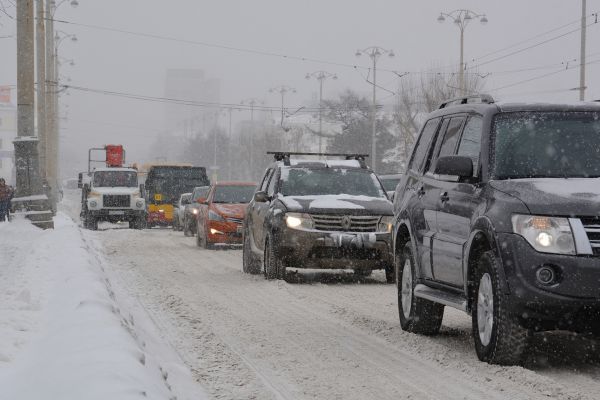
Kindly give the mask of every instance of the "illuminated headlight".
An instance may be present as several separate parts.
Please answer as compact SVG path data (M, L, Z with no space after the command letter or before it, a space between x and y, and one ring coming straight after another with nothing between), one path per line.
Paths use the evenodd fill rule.
M382 216L380 220L378 226L378 232L382 232L389 233L392 231L393 221L393 216Z
M512 218L513 231L518 234L524 237L535 250L546 253L571 254L576 254L575 244L572 231L569 222L567 218L561 218L541 216L523 215L513 215Z
M314 229L314 223L312 219L309 214L292 213L288 213L285 217L286 224L289 228L296 229Z
M192 214L196 215L197 213L198 215L198 209L192 209Z
M214 235L217 234L223 235L224 233L220 231L213 228L211 228L210 231L210 233Z
M210 210L208 214L208 219L212 221L214 221L225 222L225 220L222 216L211 210Z
M136 207L139 208L143 208L144 206L144 200L140 199L139 198L136 202Z
M98 204L96 200L91 200L89 203L89 204L91 208L95 208L99 205Z
M159 213L163 213L166 211L163 209L159 209L158 211Z

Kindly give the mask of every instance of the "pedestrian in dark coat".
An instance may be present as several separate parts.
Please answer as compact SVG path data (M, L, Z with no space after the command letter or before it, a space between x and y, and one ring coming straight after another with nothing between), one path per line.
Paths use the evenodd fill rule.
M4 178L0 178L0 222L4 222L8 217L8 213L11 197L12 199L12 191L10 186L6 185Z

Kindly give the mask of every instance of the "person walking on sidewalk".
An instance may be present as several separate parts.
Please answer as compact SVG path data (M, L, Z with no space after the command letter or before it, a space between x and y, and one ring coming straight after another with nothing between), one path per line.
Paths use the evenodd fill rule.
M9 214L8 215L9 209L10 201L12 197L12 191L10 187L6 184L4 179L0 177L0 222L4 222L8 218Z

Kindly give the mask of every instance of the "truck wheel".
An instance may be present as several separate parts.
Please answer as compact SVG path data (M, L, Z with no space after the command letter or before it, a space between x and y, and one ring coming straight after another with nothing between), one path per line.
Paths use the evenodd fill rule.
M517 320L510 315L506 302L506 298L500 291L500 282L498 272L499 265L497 259L492 251L487 251L479 259L477 272L474 281L476 286L473 293L472 316L472 328L477 355L480 360L495 364L508 365L522 364L523 357L526 352L530 335L528 330L520 326Z
M243 273L258 274L261 272L261 267L260 262L253 253L251 247L250 239L248 229L245 229L243 237Z
M98 230L98 219L94 217L90 217L90 229L95 231Z
M265 245L264 266L264 272L266 279L285 279L286 272L286 268L279 256L277 246L274 239L272 234L269 234L266 241Z
M395 256L396 262L396 267L399 316L402 329L409 332L427 335L434 335L438 333L443 319L444 306L421 298L414 297L414 289L416 285L416 271L415 264L412 252L411 242L410 241L405 244L401 254Z

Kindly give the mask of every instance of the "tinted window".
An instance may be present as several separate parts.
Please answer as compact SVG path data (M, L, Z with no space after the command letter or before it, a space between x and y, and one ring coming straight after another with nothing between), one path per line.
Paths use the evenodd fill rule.
M421 173L424 159L428 152L429 146L434 135L437 129L440 120L441 119L438 118L427 121L423 128L419 138L419 140L415 148L408 168Z
M277 180L277 171L275 170L269 182L267 189L267 193L269 196L273 196L275 193L275 187Z
M196 188L194 191L192 198L192 202L196 202L200 197L205 197L205 199L208 195L209 189L210 187L206 186L208 187Z
M269 182L269 179L273 171L273 169L268 169L265 174L261 183L260 187L260 191L265 191L267 190L267 186Z
M280 191L284 196L327 195L338 195L342 194L375 197L386 197L385 193L375 174L367 170L357 169L331 168L295 168L282 168L281 175L281 187Z
M478 177L478 168L481 144L482 124L482 118L478 116L471 116L465 125L458 150L458 155L470 157L473 161L473 167L474 175Z
M454 155L459 136L460 136L460 129L463 123L464 118L452 118L449 123L445 133L443 139L438 157Z
M255 190L255 186L241 185L229 185L225 186L215 186L212 202L215 203L249 203L253 196Z
M494 122L495 146L495 174L498 179L548 177L600 177L600 113L586 112L529 112L527 113L510 113L497 115Z

